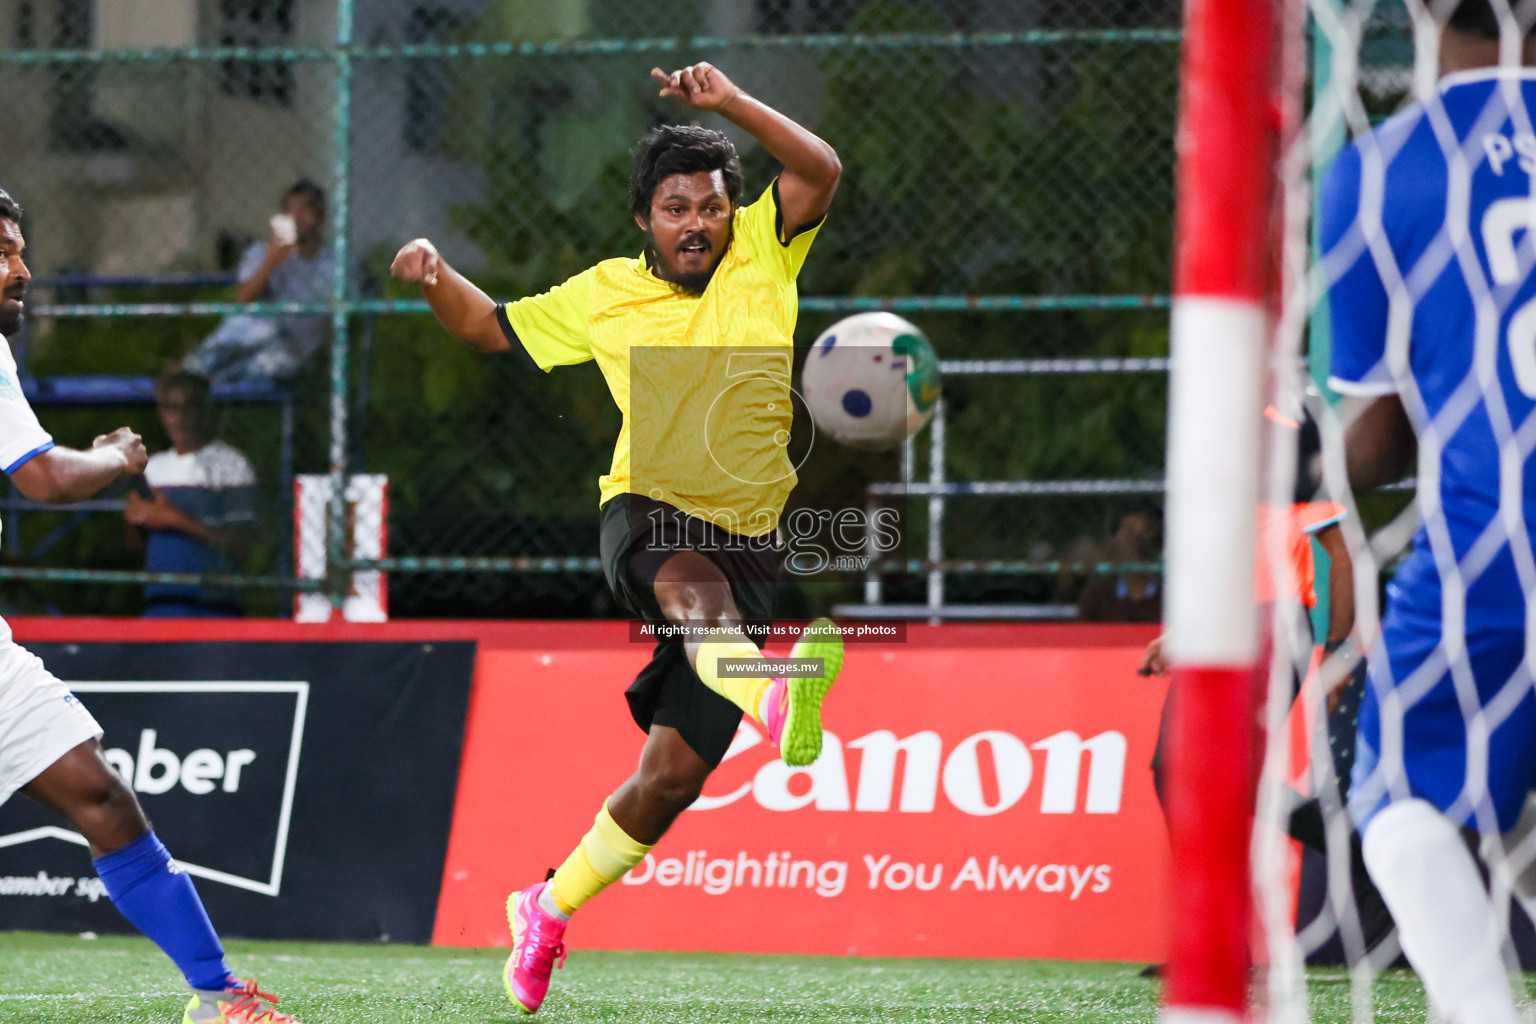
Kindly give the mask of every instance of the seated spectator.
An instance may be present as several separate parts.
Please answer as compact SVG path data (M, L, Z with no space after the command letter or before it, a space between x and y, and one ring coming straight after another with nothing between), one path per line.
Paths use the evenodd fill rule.
M173 372L156 380L157 413L173 447L150 457L143 476L153 497L130 494L126 514L130 547L144 552L146 572L233 573L249 549L255 524L256 477L248 459L234 447L211 438L211 407L207 380L185 372ZM189 584L148 584L145 589L146 617L214 617L243 615L243 599L237 589Z
M306 178L294 184L282 197L282 213L273 219L273 235L269 241L253 243L244 254L238 269L237 302L325 302L332 293L333 253L324 238L326 200L324 190ZM255 380L286 380L297 375L325 339L327 319L323 314L287 314L275 316L231 315L183 361L183 368L218 384Z
M1161 582L1156 575L1147 573L1096 574L1083 591L1078 604L1078 617L1085 621L1108 622L1161 622L1162 600ZM1156 561L1161 545L1159 518L1154 510L1134 510L1122 516L1114 535L1098 549L1098 561L1112 563L1130 563Z

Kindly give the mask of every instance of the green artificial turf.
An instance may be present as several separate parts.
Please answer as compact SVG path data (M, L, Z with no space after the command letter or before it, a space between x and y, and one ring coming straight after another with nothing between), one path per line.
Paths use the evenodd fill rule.
M740 1022L938 1022L944 1024L1021 1021L1060 1024L1153 1023L1159 985L1137 977L1141 964L923 959L908 960L691 954L611 953L575 950L556 980L538 1021L733 1024ZM445 1021L523 1021L505 999L498 974L506 951L306 943L228 942L232 969L242 977L254 975L306 1024L412 1024ZM0 1022L55 1024L82 1022L179 1022L186 995L172 966L146 940L114 937L86 940L71 936L3 932L0 936ZM1373 992L1376 1021L1424 1021L1423 991L1411 974L1395 970L1379 976ZM1351 1020L1351 987L1341 971L1311 973L1312 1020L1345 1023Z

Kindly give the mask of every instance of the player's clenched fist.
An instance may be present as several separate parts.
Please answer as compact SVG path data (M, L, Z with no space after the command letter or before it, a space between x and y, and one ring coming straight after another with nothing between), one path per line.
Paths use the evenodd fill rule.
M404 282L429 286L437 284L440 256L434 245L427 238L417 238L408 243L399 250L391 265L391 276Z
M649 72L652 78L660 87L659 96L677 100L694 109L719 112L735 100L741 91L725 74L708 62L700 62L667 74L658 67Z
M118 449L123 455L125 462L124 475L129 476L142 473L148 460L148 456L141 437L129 427L121 427L111 433L98 436L93 440L92 449L113 447Z

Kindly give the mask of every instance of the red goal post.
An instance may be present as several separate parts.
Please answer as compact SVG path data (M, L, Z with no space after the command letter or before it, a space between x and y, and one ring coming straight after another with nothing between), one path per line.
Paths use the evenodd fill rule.
M1271 333L1277 182L1275 164L1281 116L1276 85L1277 47L1284 0L1186 0L1178 163L1168 451L1166 647L1178 696L1169 747L1168 784L1174 911L1163 1020L1173 1024L1213 1024L1244 1019L1248 1000L1252 903L1249 855L1253 802L1253 735L1259 650L1255 586L1256 512L1259 500L1264 372Z

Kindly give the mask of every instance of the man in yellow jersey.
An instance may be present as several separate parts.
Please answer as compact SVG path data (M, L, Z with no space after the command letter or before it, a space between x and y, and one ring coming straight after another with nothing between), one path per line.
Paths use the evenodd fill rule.
M821 753L820 705L843 663L842 642L834 624L820 619L801 636L787 665L766 663L760 652L783 554L777 524L796 477L788 455L792 338L798 310L796 278L839 184L841 165L832 147L805 128L742 91L718 69L702 62L669 74L653 69L662 96L723 117L752 134L784 169L755 201L745 203L743 173L734 145L725 134L696 126L661 126L642 138L635 162L631 212L646 241L643 256L606 260L543 294L499 305L445 262L426 238L403 246L391 267L395 278L419 284L441 325L465 343L487 354L522 349L542 369L596 360L624 417L610 472L601 479L601 555L614 596L659 637L655 655L626 694L635 720L648 734L637 771L606 801L590 830L550 879L511 895L507 907L514 945L503 979L514 1006L535 1013L546 995L571 913L638 863L696 797L729 746L744 712L763 724L787 764L808 765Z

